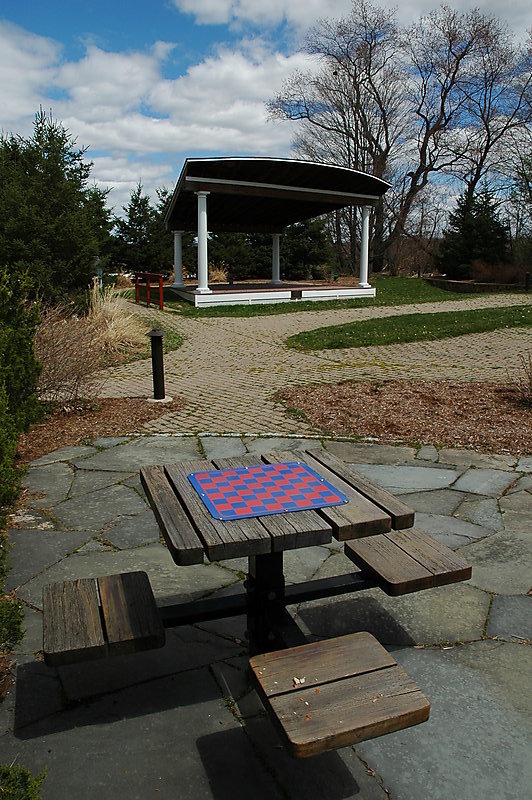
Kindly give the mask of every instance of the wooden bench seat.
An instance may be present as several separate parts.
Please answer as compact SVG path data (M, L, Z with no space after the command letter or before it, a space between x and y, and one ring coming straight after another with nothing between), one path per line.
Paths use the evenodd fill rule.
M148 577L145 572L138 571L94 578L72 580L46 585L43 589L43 646L45 663L57 666L110 655L119 655L163 646L165 642L165 631L157 609Z
M344 552L360 569L378 580L380 588L389 595L396 596L469 579L472 573L472 567L468 562L424 532L416 529L407 529L347 542L344 547Z
M361 632L257 656L249 660L255 687L291 755L298 758L311 756L399 730L426 721L429 715L430 705L428 700L392 657L370 633Z

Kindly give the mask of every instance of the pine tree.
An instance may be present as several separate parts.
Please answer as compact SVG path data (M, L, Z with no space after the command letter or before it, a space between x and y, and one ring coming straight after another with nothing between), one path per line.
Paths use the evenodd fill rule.
M439 270L451 278L466 279L470 276L472 264L477 261L492 265L508 262L508 232L498 216L496 204L491 194L485 190L477 195L470 196L466 193L458 198L456 210L449 217L449 227L444 233L438 264Z
M47 301L87 287L94 272L95 262L108 235L109 213L105 206L106 193L88 185L92 164L85 160L85 150L77 148L75 140L63 126L41 110L35 117L33 135L27 139L13 134L0 137L0 263L16 274L27 273L32 283L32 292Z

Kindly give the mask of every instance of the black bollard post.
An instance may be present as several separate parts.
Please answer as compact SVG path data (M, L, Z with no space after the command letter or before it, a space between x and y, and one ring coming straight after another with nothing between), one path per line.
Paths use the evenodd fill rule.
M528 292L530 287L530 272L526 272L525 275L525 291Z
M151 340L152 369L153 375L154 399L159 400L165 399L164 373L163 358L163 344L162 342L164 334L163 330L152 329L148 334Z

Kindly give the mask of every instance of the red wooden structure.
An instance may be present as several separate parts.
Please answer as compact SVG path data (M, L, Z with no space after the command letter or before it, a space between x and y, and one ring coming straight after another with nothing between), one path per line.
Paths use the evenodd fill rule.
M154 289L158 288L159 302L159 309L163 311L163 275L159 273L137 272L135 275L135 295L136 303L140 304L140 289L145 286L146 290L146 299L147 307L150 308L152 284Z

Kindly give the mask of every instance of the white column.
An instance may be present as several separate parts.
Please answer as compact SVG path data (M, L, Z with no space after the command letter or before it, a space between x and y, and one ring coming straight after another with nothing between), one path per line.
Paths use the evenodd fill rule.
M272 276L271 285L281 285L282 283L280 276L280 238L281 234L275 232L272 236Z
M208 286L208 263L207 240L207 196L209 192L201 191L196 193L198 200L198 285L196 291L199 293L212 293Z
M182 264L182 231L173 231L174 241L174 275L173 288L184 288Z
M358 286L362 288L367 288L371 285L368 282L369 248L369 224L371 208L370 206L362 206L362 224L360 250L360 263L359 282Z

